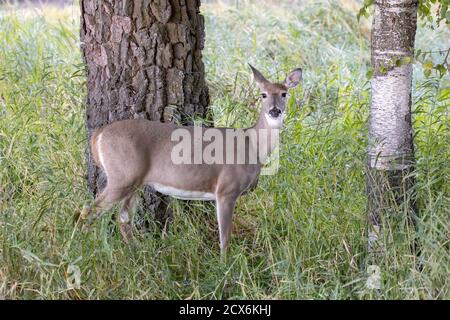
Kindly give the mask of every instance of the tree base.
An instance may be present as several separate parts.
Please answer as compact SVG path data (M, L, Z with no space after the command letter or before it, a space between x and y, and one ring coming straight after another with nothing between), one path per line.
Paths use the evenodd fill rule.
M415 182L414 168L412 166L402 170L378 170L373 168L369 168L366 175L367 179L368 211L368 251L372 256L377 256L386 251L386 246L396 238L403 236L410 237L409 233L413 233L413 239L410 244L412 253L416 256L420 254L420 247L415 234L417 227L417 200L416 193L414 188Z

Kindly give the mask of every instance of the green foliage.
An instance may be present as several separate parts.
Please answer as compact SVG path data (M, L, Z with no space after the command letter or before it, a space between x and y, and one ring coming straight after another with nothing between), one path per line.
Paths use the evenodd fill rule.
M422 50L419 46L416 51L414 60L405 61L405 58L400 59L392 62L392 66L387 66L383 69L387 70L394 65L399 66L406 63L414 63L422 65L424 76L429 77L432 75L439 75L441 78L450 72L448 61L448 58L450 50L446 39L442 39L439 46L444 46L445 50L429 51ZM450 25L450 15L449 6L450 0L418 0L418 11L419 21L422 25L434 30L448 28ZM364 0L362 5L357 15L358 22L362 17L367 18L371 16L371 8L374 3L374 0ZM438 53L441 59L435 59ZM437 42L441 39L432 39ZM446 26L442 26L445 22Z
M445 24L450 25L450 15L449 6L450 0L418 0L418 11L419 17L424 19L428 25L432 28L434 28L434 22L437 26L442 22L447 23Z
M448 50L427 51L423 51L420 49L416 50L414 62L422 66L424 75L428 78L433 74L438 76L442 78L447 75L448 75L449 71L448 59L450 51L450 47Z
M434 28L434 25L439 25L442 21L448 25L450 24L449 0L418 0L418 13L419 17L423 19L422 21L426 23L429 27ZM362 16L367 18L371 15L370 8L374 4L374 0L364 0L360 9L357 15L358 21Z
M418 14L424 25L432 29L446 28L450 28L450 15L449 6L450 0L419 0L418 9ZM450 72L448 61L448 57L450 50L448 43L444 41L443 45L447 46L446 50L441 50L437 52L426 52L419 49L415 55L415 62L421 64L422 64L423 71L425 76L430 77L433 73L443 77ZM441 59L438 60L434 59L430 56L434 53L440 53ZM442 26L444 23L446 26Z
M126 247L110 221L113 210L97 223L89 234L82 234L72 224L72 217L90 197L86 190L84 154L85 140L84 113L85 81L78 39L78 11L74 8L46 10L38 14L34 11L0 12L0 298L92 299L101 298L133 298L137 299L194 298L292 298L344 299L355 298L408 299L449 297L449 275L448 224L450 162L448 106L450 102L448 76L424 79L417 65L414 87L414 121L420 213L418 238L422 245L423 270L417 271L405 237L410 234L404 222L385 243L386 251L380 259L382 290L371 290L366 285L369 260L366 255L365 155L369 98L369 87L366 77L370 67L368 34L357 22L354 11L345 10L334 2L314 1L299 5L240 2L239 9L222 3L204 5L207 38L204 56L212 98L212 110L216 124L249 125L257 112L247 106L257 103L257 93L246 64L251 62L271 78L281 80L290 69L300 66L304 69L304 83L291 94L282 143L280 170L277 175L261 177L258 189L240 199L236 211L234 234L228 261L220 263L214 209L209 203L173 201L175 220L165 234L152 224L147 232L138 232L136 246ZM423 28L418 31L417 44L429 52L437 49L428 39L448 38L448 31ZM81 287L71 289L66 282L78 267L81 273ZM400 209L392 214L403 223L405 216Z
M358 21L363 17L367 18L371 15L370 10L371 6L374 4L374 0L364 0L361 8L360 8L358 13L357 16Z

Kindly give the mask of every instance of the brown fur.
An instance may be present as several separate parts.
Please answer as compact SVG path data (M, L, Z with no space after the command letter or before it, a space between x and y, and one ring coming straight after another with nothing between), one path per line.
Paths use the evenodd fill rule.
M95 131L90 141L92 154L96 164L102 167L107 179L107 185L96 198L92 207L86 207L80 215L88 221L85 226L89 225L116 202L121 202L122 206L118 217L119 227L125 241L128 242L131 236L131 211L134 192L143 185L150 185L161 192L174 196L178 193L170 188L180 191L182 200L184 194L192 195L190 199L215 200L216 204L221 253L224 253L228 246L232 227L232 217L236 201L246 191L256 186L262 163L276 146L286 104L285 93L287 89L295 87L301 79L301 69L296 69L287 76L284 84L271 83L258 71L252 67L256 82L264 94L259 119L251 129L258 130L263 129L267 137L265 146L251 145L254 141L247 140L246 146L247 150L246 154L253 149L259 159L257 163L250 163L249 157L241 164L211 163L194 163L194 154L191 154L191 163L174 164L171 154L178 142L173 140L171 136L174 130L182 128L171 123L163 123L141 119L117 121ZM196 126L186 126L182 129L189 131L191 137L195 137ZM227 130L238 130L226 128L216 128L225 138ZM226 142L224 139L223 152L226 160ZM233 154L238 155L237 145L235 145ZM99 150L99 137L101 133L101 150ZM275 116L271 115L272 110L279 113ZM207 127L200 130L209 130Z
M287 92L288 88L283 84L279 83L266 83L265 86L266 90L271 93L276 94L284 92Z

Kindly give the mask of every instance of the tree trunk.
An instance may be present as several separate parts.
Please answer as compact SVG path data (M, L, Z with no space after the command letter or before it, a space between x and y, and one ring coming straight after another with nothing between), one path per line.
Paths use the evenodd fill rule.
M394 207L400 204L406 206L410 221L414 223L416 206L414 194L411 189L414 184L414 178L412 174L414 163L413 136L411 118L412 57L413 59L417 17L417 0L376 0L372 30L372 64L374 71L371 83L372 95L369 124L368 168L367 181L369 220L369 251L376 251L378 244L377 240L380 235L382 216L393 212Z
M89 139L95 129L115 121L132 118L142 118L166 122L173 121L186 124L191 122L192 117L204 117L209 102L201 51L204 45L204 19L199 13L200 0L119 0L113 1L103 0L81 0L81 37L83 54L87 68L87 95L86 124ZM163 221L167 218L167 205L163 198L155 196L152 190L146 187L141 208L153 210L158 220ZM89 148L86 155L88 167L87 179L90 191L95 195L104 187L106 182L104 174L94 164Z

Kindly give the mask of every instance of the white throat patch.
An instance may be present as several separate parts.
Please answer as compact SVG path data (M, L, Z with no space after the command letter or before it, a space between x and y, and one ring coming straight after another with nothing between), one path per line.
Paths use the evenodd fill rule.
M282 114L278 117L276 118L272 118L270 115L266 114L265 113L265 117L268 124L271 128L281 128L283 121L284 114Z

